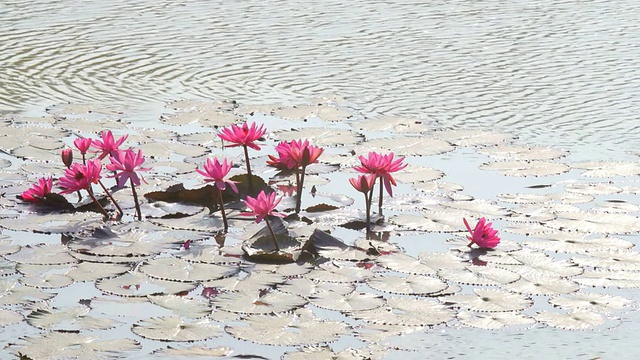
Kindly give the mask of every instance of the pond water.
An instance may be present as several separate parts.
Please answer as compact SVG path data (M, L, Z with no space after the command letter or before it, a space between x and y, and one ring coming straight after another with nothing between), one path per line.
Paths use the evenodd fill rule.
M73 1L19 0L0 3L0 114L19 119L23 116L48 116L43 109L64 102L118 110L131 126L170 130L181 134L203 130L195 125L177 126L158 121L161 114L174 112L164 104L177 99L235 100L242 105L288 106L322 102L354 114L350 122L326 125L335 129L358 128L357 123L388 116L422 121L426 129L454 128L499 131L517 137L516 144L550 146L571 151L562 164L596 159L638 161L640 100L640 5L635 1L481 1L360 1L354 2L332 1L173 1L156 0ZM388 350L384 358L491 358L635 358L635 335L640 329L640 314L635 310L640 299L637 289L598 288L594 290L631 299L635 304L625 311L608 313L608 323L588 331L569 331L541 325L498 331L465 328L456 324L418 331L393 338L389 344L406 350ZM545 177L507 177L496 171L479 170L479 165L493 160L479 148L460 146L455 151L435 156L409 156L408 162L444 171L446 183L462 184L466 196L495 201L501 193L554 193L567 184L590 182L580 169ZM171 312L148 303L136 306L96 302L93 314L120 319L124 323L113 330L83 332L115 339L125 336L141 342L142 350L125 353L130 358L146 358L166 343L140 338L128 329L151 316L171 316ZM451 234L391 232L390 241L414 257L425 251L447 252ZM201 343L209 347L228 346L238 354L257 354L273 360L298 348L258 345L227 335ZM60 290L51 304L61 308L75 306L81 299L106 297L92 283L76 283ZM256 115L250 119L266 123L270 131L325 126L324 121L290 122L281 117ZM45 334L23 321L3 328L0 343L15 343L19 336ZM22 231L2 230L12 241L24 244L60 243L59 235L29 235ZM637 189L596 195L593 203L617 200L640 206ZM598 180L628 187L637 187L638 173L630 177L613 176ZM334 351L363 346L361 341L346 335L331 345ZM317 317L357 323L340 313L313 307ZM546 296L534 296L535 306L526 313L553 310ZM350 244L359 233L337 228L333 233ZM526 236L501 231L503 238L518 242L528 241ZM13 156L2 153L0 159L9 159L16 174L22 163ZM410 181L397 187L400 195L415 192ZM343 172L328 176L335 184L353 175ZM403 214L407 204L398 204L388 215ZM547 252L557 260L570 259L572 254ZM503 219L493 222L499 230L513 224ZM621 237L637 245L637 231ZM343 189L360 205L362 200L352 189ZM13 215L13 207L3 207L2 217ZM369 139L391 135L387 132L367 135ZM225 153L241 163L242 157L232 151ZM596 206L590 203L576 205L585 210ZM0 357L11 357L9 349L2 349ZM358 290L382 294L363 285ZM82 117L71 110L58 114ZM553 185L539 190L530 186ZM637 218L638 210L628 213Z

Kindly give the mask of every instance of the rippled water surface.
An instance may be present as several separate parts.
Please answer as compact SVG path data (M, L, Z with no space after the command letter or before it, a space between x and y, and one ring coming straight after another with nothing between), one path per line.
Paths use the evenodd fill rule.
M631 142L640 137L639 107L640 73L640 3L633 1L565 1L561 0L525 1L334 1L189 1L143 0L83 1L22 0L1 2L0 11L0 111L10 112L64 101L121 104L136 108L177 98L207 98L294 104L322 94L335 94L349 99L366 114L395 114L418 115L444 126L469 126L496 127L535 141L568 147L573 145L616 151L633 149Z

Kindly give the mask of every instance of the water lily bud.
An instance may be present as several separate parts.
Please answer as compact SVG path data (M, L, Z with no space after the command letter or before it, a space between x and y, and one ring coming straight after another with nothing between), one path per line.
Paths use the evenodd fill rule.
M72 163L73 163L73 156L72 149L68 148L66 148L61 151L61 155L62 161L67 168L70 168Z

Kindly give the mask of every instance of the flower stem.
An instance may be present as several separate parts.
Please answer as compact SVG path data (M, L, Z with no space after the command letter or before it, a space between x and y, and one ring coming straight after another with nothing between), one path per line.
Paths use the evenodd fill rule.
M217 187L215 187L217 192L220 207L223 221L224 229L225 234L228 230L228 224L223 201L222 195L222 191Z
M301 175L300 173L297 189L297 194L295 212L297 214L300 212L301 206L302 189L303 189L304 180L306 169L307 168L303 166L301 170ZM296 169L296 175L298 175L298 169Z
M136 210L138 221L142 221L142 216L139 201L132 178L130 178L130 182L132 190L133 197L136 209Z
M245 144L244 146L244 150L246 166L247 170L248 182L248 187L249 191L248 192L253 195L253 187L252 176L247 146Z
M91 190L90 192L87 188L87 191L94 202L96 204L103 215L104 217L103 221L105 221L109 220L110 216L109 215L104 208L99 202L95 196Z
M119 220L122 218L123 214L123 212L121 208L115 200L108 190L100 180L98 180L98 184L102 187L103 190L110 199L116 208L119 214L119 216L115 219Z
M371 199L370 195L368 196L366 192L364 194L365 198L366 218L366 229L367 233L369 233L370 227L370 219L371 203Z
M280 250L277 240L276 236L267 218L265 216L265 219L264 219L268 229L271 234L275 248L275 249L278 253Z
M383 196L383 179L384 178L380 177L380 182L379 203L378 202L379 210L379 215L382 216L382 212Z

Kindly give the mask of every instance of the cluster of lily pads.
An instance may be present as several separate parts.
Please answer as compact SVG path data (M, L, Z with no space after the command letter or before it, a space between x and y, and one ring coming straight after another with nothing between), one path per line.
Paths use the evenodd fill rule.
M224 140L224 146L209 146L229 132L244 136L245 121L230 117L233 112L269 125L269 116L251 116L252 110L209 111L202 105L161 119L171 130L128 128L112 119L103 123L77 120L73 117L8 121L6 133L22 133L20 144L7 137L0 144L10 161L0 160L2 192L11 196L0 196L2 275L0 282L0 326L19 327L25 323L46 333L25 336L7 346L8 351L45 359L50 352L67 356L106 356L103 349L117 349L121 354L144 346L129 336L147 339L146 346L162 347L157 353L175 357L202 354L224 356L243 347L232 341L249 341L266 346L289 346L301 349L271 348L286 352L284 359L339 356L382 358L399 334L437 335L430 327L471 327L483 329L520 329L539 325L572 330L608 327L622 309L633 308L632 291L624 295L610 288L637 289L640 285L640 258L632 237L640 231L639 206L614 196L632 198L640 193L633 183L615 178L599 183L593 178L624 175L636 179L640 169L632 163L567 163L561 150L513 145L511 137L500 133L460 130L428 130L415 119L379 119L336 122L349 117L325 105L264 111L294 129L266 132L253 142L260 150ZM132 142L130 165L142 151L148 156L133 166L139 185L118 170L108 170L111 155L105 155L101 179L108 190L79 188L84 199L76 203L73 186L78 181L60 161L60 150L99 127L130 135L118 148ZM442 153L497 159L480 165L480 170L498 170L518 180L533 193L499 193L496 202L473 198L438 170L421 166ZM43 172L61 174L71 182L64 195L35 193L36 202L17 202L14 195L26 196L24 182L53 189L61 180L41 181ZM311 124L280 119L304 110L339 120ZM323 150L304 170L288 158L306 160L303 139ZM384 198L385 219L379 201L377 214L371 212L375 184L384 192L387 178L391 197ZM90 332L126 330L114 341L95 339ZM76 166L98 159L103 152L96 143ZM575 182L560 182L554 174L584 170ZM351 340L354 347L340 351L326 344L339 338ZM356 170L387 163L387 174L374 175ZM271 152L264 144L289 144L300 150ZM351 193L365 198L364 211L355 208ZM500 221L501 242L492 226L484 217ZM59 299L76 295L80 303L60 305ZM138 206L124 184L142 195ZM247 133L265 128L248 123ZM380 136L391 127L396 134L390 138ZM130 214L141 215L145 221L130 221ZM210 348L223 340L232 347ZM108 221L91 196L99 202L108 215ZM186 343L205 340L204 347ZM481 219L474 227L467 219ZM255 199L256 212L247 202ZM105 131L95 140L104 142ZM477 172L499 177L496 172Z

